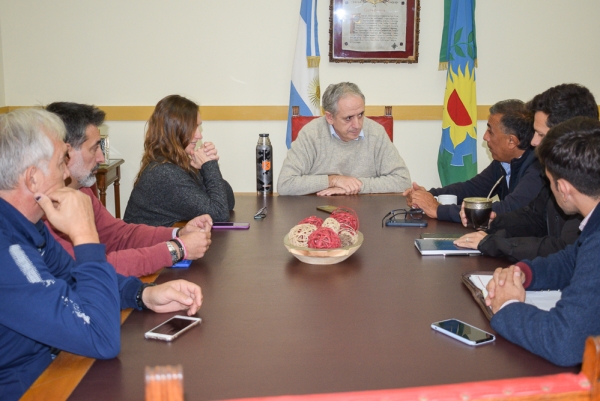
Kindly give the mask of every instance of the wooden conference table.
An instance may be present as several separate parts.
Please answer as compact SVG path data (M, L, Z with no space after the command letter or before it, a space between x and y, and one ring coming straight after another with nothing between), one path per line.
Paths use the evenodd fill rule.
M289 197L237 196L233 221L252 223L248 231L213 231L211 248L204 257L185 270L166 269L156 282L185 278L202 286L204 303L199 313L204 322L171 343L144 339L144 333L173 314L161 315L147 311L132 313L122 326L122 351L116 359L97 360L72 394L70 400L142 400L144 396L144 367L182 364L186 400L209 400L294 394L322 393L384 389L543 375L578 371L558 367L501 338L494 343L478 347L470 347L430 329L430 323L441 319L456 318L491 331L488 321L461 282L461 273L476 270L489 270L507 263L486 257L421 257L412 243L422 232L454 232L467 230L457 224L429 221L428 228L381 227L381 219L389 210L406 206L403 197L386 195L320 198L315 196ZM325 204L349 206L357 211L365 241L356 254L340 264L328 266L307 265L295 259L283 246L283 236L300 220L311 215L328 216L315 208ZM264 205L269 208L265 220L254 221L253 214Z

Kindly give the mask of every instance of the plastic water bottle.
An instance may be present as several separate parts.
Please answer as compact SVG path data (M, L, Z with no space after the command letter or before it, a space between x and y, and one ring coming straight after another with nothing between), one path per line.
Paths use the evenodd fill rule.
M265 195L272 194L273 190L273 171L272 173L273 152L269 136L269 134L264 133L259 135L259 138L256 149L256 164L257 186L257 195Z

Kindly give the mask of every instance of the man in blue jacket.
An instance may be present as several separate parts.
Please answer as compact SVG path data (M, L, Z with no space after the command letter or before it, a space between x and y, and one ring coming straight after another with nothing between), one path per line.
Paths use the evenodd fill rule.
M553 193L560 208L567 214L580 213L584 218L580 226L582 232L577 241L563 250L544 258L540 257L533 260L524 260L505 269L497 268L487 288L489 293L486 303L495 312L490 325L503 337L558 365L569 366L581 363L586 337L600 335L600 218L600 121L584 117L576 117L552 128L537 148L537 154L545 170ZM556 306L547 312L525 302L526 290L559 290L563 293Z
M500 201L493 203L492 208L498 215L527 205L539 192L543 184L543 180L540 174L540 167L530 143L534 134L533 123L533 115L521 100L512 99L499 102L491 107L486 132L483 137L494 160L491 164L480 173L468 181L448 185L442 188L434 188L427 191L416 183L402 194L407 197L408 206L422 209L429 217L447 221L460 222L460 205L465 197L487 197L496 183L501 180L490 196L497 195ZM440 205L434 197L444 194L456 195L458 205Z
M565 215L557 204L551 192L548 181L544 179L544 184L539 194L526 206L516 210L496 216L492 213L491 223L488 230L469 233L455 241L455 245L479 250L485 255L497 257L506 257L513 263L524 259L533 259L538 256L546 256L559 251L576 241L580 233L579 226L583 217L577 214ZM531 141L531 147L537 147L550 129L560 123L579 116L592 118L598 120L598 105L593 95L585 86L570 83L557 85L535 96L528 104L530 109L534 114L534 136ZM467 220L463 210L461 210L462 223L467 228Z
M180 280L158 285L144 284L137 278L119 276L106 260L104 245L99 244L90 198L79 191L64 187L64 181L69 175L66 163L65 127L58 116L40 109L19 109L0 117L0 278L0 400L17 400L53 360L55 348L89 357L106 359L116 357L120 350L120 308L150 309L159 312L171 312L186 309L189 316L196 313L202 302L201 289L195 284ZM75 260L55 241L41 220L44 214L52 225L69 236L74 246Z

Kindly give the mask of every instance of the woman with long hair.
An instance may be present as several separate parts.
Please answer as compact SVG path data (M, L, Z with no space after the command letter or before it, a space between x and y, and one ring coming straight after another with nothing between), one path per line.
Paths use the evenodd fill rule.
M157 105L148 123L144 145L144 151L139 172L124 215L124 221L128 223L148 224L154 226L171 226L178 221L191 219L202 214L209 214L214 221L228 221L230 211L234 208L235 200L231 186L223 179L218 164L219 157L213 143L209 142L202 143L202 123L197 104L179 95L171 95L162 99Z

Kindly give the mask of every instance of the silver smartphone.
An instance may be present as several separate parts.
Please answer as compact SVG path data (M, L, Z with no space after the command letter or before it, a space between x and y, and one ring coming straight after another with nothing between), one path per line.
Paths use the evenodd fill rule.
M145 333L145 338L150 339L155 339L165 341L172 341L184 332L201 323L201 318L195 317L176 315L159 325Z
M495 336L492 334L456 319L449 319L433 323L432 323L431 328L466 344L473 346L477 346L489 343L495 341Z

